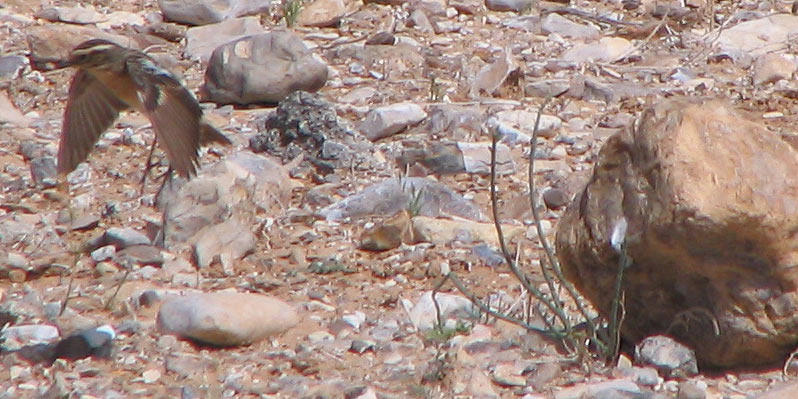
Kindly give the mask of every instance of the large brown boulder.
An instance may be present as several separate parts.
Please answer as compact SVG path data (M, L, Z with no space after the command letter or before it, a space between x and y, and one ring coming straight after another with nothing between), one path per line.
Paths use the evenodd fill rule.
M568 208L559 223L556 244L559 258L567 278L606 316L610 313L620 254L611 244L612 233L616 231L615 244L623 243L633 262L624 272L623 283L625 314L622 329L624 339L636 342L649 335L667 333L693 348L702 367L730 367L764 365L782 361L798 342L798 153L777 135L721 102L669 101L645 112L636 126L610 138L598 157L592 178ZM622 227L624 219L628 225L624 235Z

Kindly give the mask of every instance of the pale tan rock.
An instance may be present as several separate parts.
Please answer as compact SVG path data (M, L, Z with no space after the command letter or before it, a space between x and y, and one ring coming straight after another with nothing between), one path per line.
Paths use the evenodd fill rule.
M456 241L467 242L484 242L491 246L498 247L498 242L494 223L481 223L472 221L458 220L440 219L422 216L417 216L412 219L413 236L417 242L428 242L436 244L444 244ZM508 242L527 231L523 226L503 225L503 231L505 239Z
M467 142L458 142L457 147L460 151L462 155L465 173L485 175L490 175L491 151L491 142L485 142L469 143ZM515 164L511 156L509 146L498 142L496 154L496 174L501 175L513 174L516 171Z
M468 388L467 390L471 397L477 399L499 399L500 397L494 388L488 376L481 370L477 369L473 369L468 383Z
M323 27L331 27L336 26L347 11L344 0L315 0L303 5L300 11L296 22L300 25L304 26Z
M214 50L221 45L250 35L260 34L266 31L261 25L258 17L250 16L232 19L229 19L216 23L188 28L185 33L186 41L185 54L192 59L199 60L204 63L208 62Z
M798 16L787 14L777 14L762 18L743 22L730 27L722 27L719 36L716 32L708 36L706 41L718 46L723 51L739 51L755 57L777 50L783 49L783 45L790 39L789 35L794 33L798 24Z
M0 124L5 123L10 123L20 127L26 127L31 124L31 119L22 114L10 100L5 91L0 91Z
M227 259L234 260L240 259L252 251L255 247L256 238L251 229L242 229L242 226L248 225L248 223L237 218L231 218L221 223L207 226L200 230L192 239L194 251L194 255L198 266L201 268L207 267L219 256L219 260L223 262Z
M758 57L753 66L753 80L755 85L761 85L770 83L774 83L780 80L787 79L791 79L796 70L796 66L795 62L789 59L783 54L770 53Z
M426 15L433 16L446 16L447 1L443 0L413 0L411 8L424 11Z
M794 234L798 226L798 153L783 140L743 114L719 102L692 103L686 100L665 102L646 112L638 126L611 137L599 154L592 178L571 204L558 224L557 251L565 274L605 316L609 311L620 260L617 251L623 246L633 262L624 273L625 316L622 333L630 343L651 335L667 334L696 351L699 364L722 367L758 365L781 361L793 349L784 343L793 340L798 323L794 310L798 307L798 273L793 265L798 261L798 242Z
M402 306L407 313L410 321L419 331L426 331L432 329L438 322L438 309L440 312L440 316L445 324L446 319L456 319L469 314L474 311L474 306L469 299L463 296L437 292L433 301L432 291L427 291L420 296L415 304L406 299L402 299Z
M220 22L226 19L231 18L257 14L263 12L268 12L269 7L269 3L258 0L158 0L158 4L165 18L173 21L196 25L202 25Z
M413 27L421 32L429 33L434 31L433 27L426 14L423 10L417 9L411 13L409 21Z
M238 228L234 233L223 227L215 232L229 231L224 235L215 238L214 244L202 241L210 245L201 251L203 263L210 262L214 256L226 253L234 256L233 261L246 252L252 240L245 231L254 229L253 216L260 209L269 209L279 201L284 201L290 197L290 192L298 183L289 178L287 171L272 159L246 151L240 151L233 156L203 169L199 175L183 185L173 189L168 185L161 198L166 220L166 246L184 243L195 244L203 240L203 230L212 226L222 224L231 219L236 221ZM242 233L241 243L234 237Z
M372 141L376 141L383 138L391 136L419 123L427 116L426 112L418 105L411 103L397 103L371 110L360 125L359 129L363 135Z
M524 369L515 364L508 364L497 364L491 373L491 378L493 382L501 386L510 387L518 387L527 386L526 379L522 374Z
M229 292L217 292L213 293L192 294L184 297L171 298L165 301L158 312L157 321L160 331L212 345L227 346L250 344L270 336L282 333L296 325L300 319L295 309L287 303L273 297L256 294Z
M139 26L145 26L145 20L140 14L123 11L115 11L106 15L107 19L101 23L95 24L102 29L107 29L115 27L121 27L126 25Z
M553 396L554 399L576 399L596 397L599 392L601 392L608 397L623 397L640 395L642 390L635 383L628 379L616 379L592 383L583 383L567 387L555 392Z
M594 39L598 37L600 33L599 29L593 25L583 24L577 23L556 13L550 13L543 19L541 27L542 33L547 34L555 33L565 37L584 39Z
M83 7L77 6L79 7L56 7L46 8L37 13L36 16L54 22L64 22L78 24L92 24L102 22L107 20L107 17L97 11L93 6Z
M475 76L470 92L471 98L478 98L484 96L491 96L500 88L512 71L517 68L510 52L503 50L496 58L494 62L483 66Z
M628 56L633 48L633 44L628 40L620 37L603 37L598 42L580 45L574 47L563 53L562 57L564 60L578 63L589 62L613 62L624 56Z
M764 393L752 397L755 399L792 399L798 397L798 383L794 382L789 382L784 384L778 385Z
M697 8L703 8L708 6L709 4L709 0L685 0L684 4L688 7Z
M496 113L496 117L499 121L519 129L531 137L534 131L535 125L537 118L537 111L517 110L509 110ZM557 135L559 130L562 126L562 120L558 117L554 115L541 114L538 129L538 137L553 138Z
M485 10L485 2L480 1L476 0L452 0L448 2L448 6L452 7L458 11L458 13L463 14L475 15Z
M338 99L338 102L346 104L361 105L365 104L369 101L373 99L374 97L378 97L380 93L375 89L371 87L360 87L352 90Z
M31 52L32 57L53 58L63 58L76 46L84 41L97 38L108 40L123 46L136 48L139 47L133 39L127 36L109 33L90 25L78 25L62 23L53 23L45 25L27 27L25 32Z

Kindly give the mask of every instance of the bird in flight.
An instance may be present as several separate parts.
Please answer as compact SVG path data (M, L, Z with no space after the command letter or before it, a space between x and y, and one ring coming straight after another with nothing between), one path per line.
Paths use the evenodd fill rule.
M199 163L198 154L201 146L213 143L227 145L232 143L224 134L204 120L202 110L194 96L186 89L174 75L156 63L154 59L139 50L123 47L106 40L92 39L80 44L72 50L66 59L58 62L57 67L73 67L78 68L70 85L58 155L58 174L66 174L72 171L85 160L103 132L117 119L119 112L132 108L146 115L152 124L157 142L161 143L172 169L185 179L194 176Z

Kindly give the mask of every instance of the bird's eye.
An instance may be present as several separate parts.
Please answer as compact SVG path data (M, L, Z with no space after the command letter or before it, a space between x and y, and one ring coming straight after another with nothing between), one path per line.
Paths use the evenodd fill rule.
M88 54L72 54L70 58L70 62L73 64L81 64L85 63L88 58Z

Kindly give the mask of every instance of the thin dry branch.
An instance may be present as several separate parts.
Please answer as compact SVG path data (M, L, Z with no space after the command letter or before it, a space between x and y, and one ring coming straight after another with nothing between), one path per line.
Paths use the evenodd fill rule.
M536 288L530 282L526 275L518 268L517 264L508 250L501 225L498 213L498 202L496 190L496 158L498 139L498 133L492 134L491 151L490 193L494 223L497 234L498 241L503 255L510 269L526 290L534 295L537 299L543 303L555 314L562 324L567 334L570 333L571 327L559 301L552 301ZM535 133L537 130L543 107L549 102L550 98L547 98L539 111L535 127ZM557 292L551 291L552 297Z
M544 236L540 216L537 210L537 202L534 178L534 163L540 119L543 110L550 100L548 96L539 110L530 142L529 164L528 171L529 200L539 239L549 262L558 280L573 299L578 311L583 317L588 325L592 337L598 346L603 346L602 342L598 339L597 328L584 307L576 290L564 276L553 250ZM543 262L541 262L541 269L543 273L547 273Z
M541 16L552 13L570 15L580 18L590 20L597 23L601 23L612 26L639 26L639 24L615 19L591 13L571 7L545 7L541 9Z
M530 324L521 319L510 316L494 310L489 306L485 305L472 291L470 291L454 272L449 272L436 284L436 288L433 291L433 302L436 304L436 311L440 312L437 303L434 298L434 294L444 285L447 280L451 281L455 287L483 312L497 318L520 326L529 331L538 333L546 337L560 340L564 338L563 334L550 330L537 327ZM438 315L439 319L440 324L440 315Z

